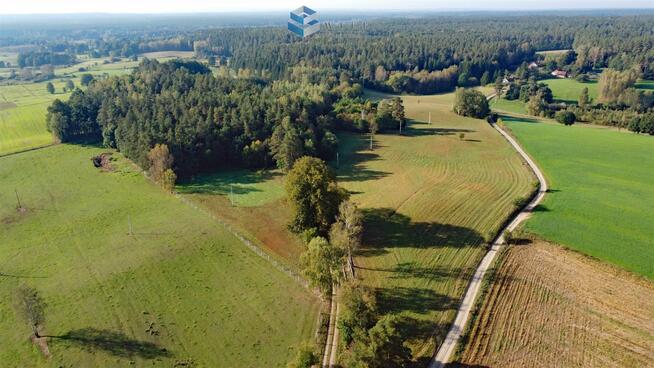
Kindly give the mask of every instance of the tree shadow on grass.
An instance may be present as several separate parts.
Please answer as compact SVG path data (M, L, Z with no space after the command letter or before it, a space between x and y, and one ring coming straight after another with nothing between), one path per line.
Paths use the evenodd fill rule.
M440 280L448 278L460 278L465 274L463 268L448 267L437 265L433 267L427 267L421 266L416 262L403 262L398 264L391 268L374 268L359 266L355 266L355 268L361 269L373 272L383 272L393 274L389 277L392 279L400 279L420 278L425 279Z
M540 121L534 118L525 117L521 116L520 117L503 114L501 114L500 117L504 122L508 122L527 123L540 123Z
M239 194L245 194L253 192L260 192L261 190L245 185L259 183L270 180L282 175L280 172L266 171L258 172L246 170L236 170L234 171L223 171L212 174L205 175L201 175L189 181L184 182L177 186L177 192L184 194L209 194L216 195Z
M152 359L162 357L171 357L172 353L154 343L133 339L120 332L93 328L84 328L70 331L63 335L57 336L47 336L64 340L68 343L78 346L83 349L92 352L100 350L119 357L138 357L146 359Z
M400 313L408 311L423 314L433 311L438 311L455 310L458 306L458 300L455 300L448 296L440 294L431 289L411 287L393 287L391 288L376 288L375 292L378 303L379 310L383 313Z
M389 172L368 169L363 163L374 161L379 159L379 155L374 150L369 152L370 144L369 138L359 135L346 135L347 142L341 151L343 151L337 171L339 181L347 182L358 181L376 180L388 176ZM376 150L382 148L377 142L373 142L373 146Z
M472 133L476 131L468 129L450 128L443 128L431 127L428 123L411 120L407 128L403 133L404 136L413 137L417 136L436 135L453 135L461 133ZM418 125L423 126L420 128L412 128L412 126L416 126Z
M457 247L476 246L482 244L485 240L478 232L472 229L453 225L425 222L412 222L410 218L389 208L363 209L364 222L363 244L367 245L360 250L363 256L370 248L377 249L382 248L405 247L421 248L434 247Z

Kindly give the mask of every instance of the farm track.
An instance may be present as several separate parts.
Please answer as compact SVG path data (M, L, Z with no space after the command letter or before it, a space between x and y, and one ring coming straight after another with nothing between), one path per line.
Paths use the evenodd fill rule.
M538 179L539 183L539 188L537 193L531 200L500 232L493 242L491 247L480 263L468 287L461 304L458 309L456 317L454 322L450 328L446 337L429 365L429 368L442 368L449 362L465 328L481 286L484 277L501 247L505 244L504 235L504 231L512 231L525 220L526 220L534 209L543 199L547 190L547 183L543 174L535 163L512 137L497 125L493 123L493 126L514 148L527 163Z

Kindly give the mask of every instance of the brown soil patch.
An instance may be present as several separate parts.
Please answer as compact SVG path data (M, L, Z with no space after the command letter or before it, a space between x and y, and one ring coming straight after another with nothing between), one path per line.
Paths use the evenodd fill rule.
M39 347L43 355L47 358L49 358L51 354L50 353L47 343L47 337L40 337L38 338L34 335L32 335L31 338L32 343Z
M112 153L106 152L99 155L92 157L91 160L93 164L96 168L100 168L103 171L113 171L114 167L111 163L111 161Z
M499 261L496 278L485 295L483 304L471 328L469 338L458 363L464 366L523 367L654 367L654 284L608 265L542 241L537 241L531 245L510 247Z

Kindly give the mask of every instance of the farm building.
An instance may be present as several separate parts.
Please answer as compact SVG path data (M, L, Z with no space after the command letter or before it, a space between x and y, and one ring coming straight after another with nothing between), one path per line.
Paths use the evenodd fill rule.
M558 78L567 78L568 76L568 72L562 70L558 70L558 69L554 71L550 74Z

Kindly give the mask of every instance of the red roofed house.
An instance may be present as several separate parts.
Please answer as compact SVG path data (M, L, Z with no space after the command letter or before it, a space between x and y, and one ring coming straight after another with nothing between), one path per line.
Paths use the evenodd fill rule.
M554 71L550 74L558 78L567 78L568 76L568 72L562 70L558 70L558 69Z

